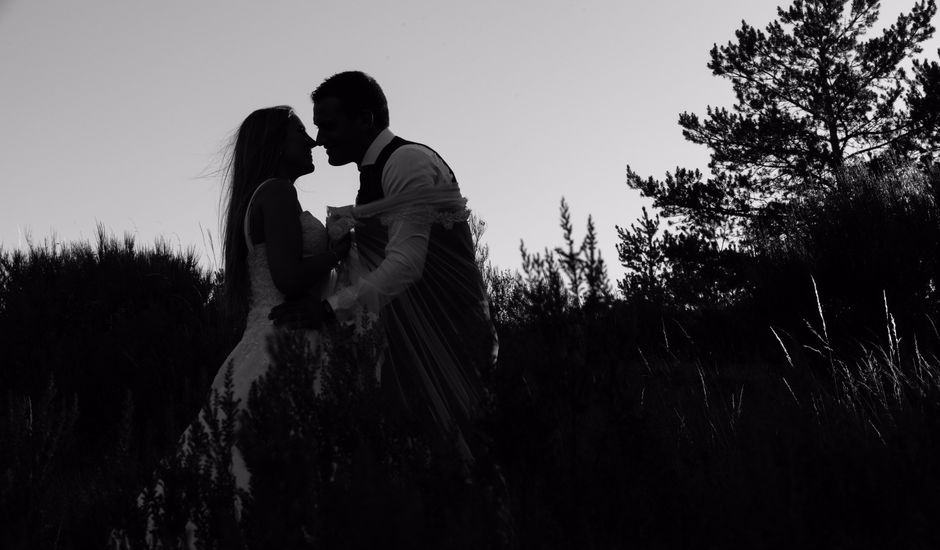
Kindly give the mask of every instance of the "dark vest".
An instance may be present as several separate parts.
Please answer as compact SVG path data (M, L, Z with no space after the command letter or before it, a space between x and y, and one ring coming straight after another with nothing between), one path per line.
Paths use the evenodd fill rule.
M384 193L382 185L382 174L387 161L394 152L401 147L410 144L421 145L396 136L379 154L374 164L362 167L360 171L360 187L357 194L356 204L361 205L370 203L384 198ZM458 250L469 258L474 258L474 251L469 226L466 222L454 224L450 230L436 224L432 227L429 243L429 248L445 246L451 251ZM378 223L376 219L357 230L358 233L368 232L374 243L381 243L381 255L384 259L384 247L387 242L387 228ZM452 170L446 162L432 148L422 145L438 156L447 168L452 178L456 180Z
M385 197L381 182L383 170L390 156L402 146L412 144L421 145L413 142L408 141L396 136L379 154L374 164L361 167L360 172L360 186L356 200L356 205L368 204ZM441 156L429 147L422 145L431 151L440 158L454 178L453 172Z

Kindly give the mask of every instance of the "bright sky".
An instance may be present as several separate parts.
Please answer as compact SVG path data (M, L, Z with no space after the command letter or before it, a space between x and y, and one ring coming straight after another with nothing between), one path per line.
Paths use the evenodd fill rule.
M140 244L150 244L161 235L180 248L195 247L209 266L216 264L203 236L209 231L218 248L220 178L213 176L228 137L252 109L279 104L293 105L313 133L309 92L331 73L359 69L377 78L389 100L393 132L437 149L453 168L472 209L485 220L492 261L501 267L518 269L520 238L531 251L562 244L557 211L562 195L569 201L580 240L589 212L594 218L612 282L623 275L615 254L615 225L628 226L639 214L643 200L624 184L625 166L657 178L678 165L706 169L707 149L684 142L676 120L682 110L704 113L706 105L732 105L730 83L712 76L706 67L710 46L731 40L742 19L761 28L775 17L778 0L673 0L666 2L611 0L450 1L400 0L395 2L302 0L252 1L0 0L0 186L0 244L5 250L24 245L26 234L38 243L54 233L59 241L90 240L99 221L117 235L132 232ZM322 218L327 206L352 203L358 184L356 166L330 167L321 148L314 151L316 172L297 181L302 206ZM883 22L912 7L913 0L883 1ZM922 55L935 58L940 42L935 37Z

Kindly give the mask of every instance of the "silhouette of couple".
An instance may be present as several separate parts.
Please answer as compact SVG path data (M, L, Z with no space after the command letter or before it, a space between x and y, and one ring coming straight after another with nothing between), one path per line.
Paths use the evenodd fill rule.
M268 369L268 339L279 330L303 330L313 342L320 337L318 329L328 323L359 323L366 317L377 320L385 341L377 371L386 405L404 410L437 435L457 442L464 457L471 461L473 452L463 434L479 413L482 391L480 371L495 360L496 341L470 232L466 202L447 163L431 148L399 138L390 131L387 100L377 81L362 72L352 71L329 76L311 95L316 139L311 138L297 114L287 106L267 108L250 113L238 130L229 165L224 237L225 298L234 311L247 303L248 315L243 337L223 365L233 364L234 397L246 403L251 384ZM354 205L331 209L325 225L300 206L294 184L298 178L314 171L311 148L323 146L332 167L356 162L361 177ZM248 473L236 452L235 473L239 485L247 488ZM225 369L220 369L212 387L221 391Z
M330 324L358 325L379 332L376 370L384 413L419 427L433 447L459 452L466 476L478 450L486 453L485 439L477 428L484 391L480 372L494 364L497 345L468 222L469 212L453 172L441 156L427 146L404 140L390 132L387 99L375 79L355 70L330 76L311 95L317 139L313 140L292 107L282 106L254 110L238 128L229 156L224 217L224 300L228 310L245 315L245 332L216 375L209 395L225 393L228 372L238 412L234 415L235 441L230 443L232 475L237 495L249 492L251 475L238 447L241 412L247 405L252 385L271 368L273 343L286 333L308 340L312 348L329 354L321 340L344 332L320 330ZM300 206L294 185L299 177L313 173L312 148L322 145L333 167L355 162L359 169L359 189L353 205L329 209L325 224ZM194 430L209 432L210 420L224 421L226 413L208 404L180 438L177 457L190 450ZM166 489L158 474L155 485L137 499L140 506ZM183 539L189 548L198 545L194 521L188 521ZM121 531L113 531L112 542L120 549L129 545ZM148 533L160 511L148 511ZM322 390L318 381L310 390L311 399ZM343 368L342 361L327 362L325 368ZM236 521L241 509L240 496L235 503Z

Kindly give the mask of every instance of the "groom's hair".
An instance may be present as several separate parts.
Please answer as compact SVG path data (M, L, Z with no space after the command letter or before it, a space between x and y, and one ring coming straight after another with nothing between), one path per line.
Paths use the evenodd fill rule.
M335 74L322 82L311 94L311 100L315 102L330 97L339 99L345 112L351 116L363 110L372 113L375 127L381 130L389 127L389 115L387 101L384 93L378 83L370 76L360 71L349 71Z

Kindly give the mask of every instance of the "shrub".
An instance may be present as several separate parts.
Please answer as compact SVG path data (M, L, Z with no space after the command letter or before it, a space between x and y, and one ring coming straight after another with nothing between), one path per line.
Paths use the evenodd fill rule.
M216 316L211 302L216 280L199 268L193 252L177 253L161 242L151 248L138 248L130 236L119 242L100 229L96 248L86 243L61 244L52 239L23 251L0 251L0 348L4 349L0 380L0 426L5 426L4 440L15 442L0 453L0 470L6 478L6 489L0 493L0 508L11 512L5 516L0 540L8 533L27 533L19 542L29 547L45 547L57 540L86 547L97 546L123 499L132 495L202 404L210 375L225 356L231 337Z
M940 222L935 175L910 165L881 161L846 170L839 178L838 185L827 195L802 201L788 213L789 225L784 237L773 240L754 240L754 277L751 284L757 297L756 306L765 312L769 323L787 322L791 327L814 310L811 276L815 280L830 316L831 328L836 336L869 339L884 326L884 303L886 299L905 335L929 330L928 317L938 312L937 278L940 267Z

